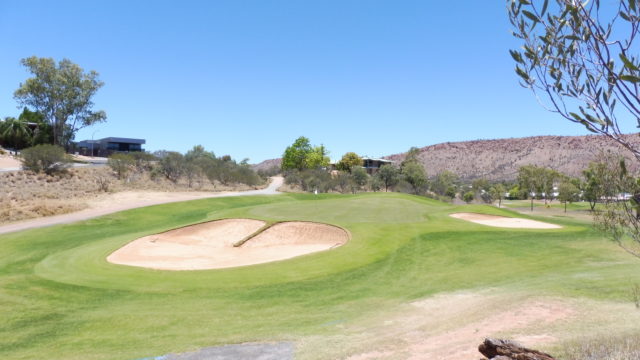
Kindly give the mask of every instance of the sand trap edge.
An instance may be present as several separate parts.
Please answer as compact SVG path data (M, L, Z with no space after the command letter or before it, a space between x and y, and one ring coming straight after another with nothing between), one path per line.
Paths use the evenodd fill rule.
M337 228L345 232L347 238L344 243L326 250L330 250L334 248L339 247L345 244L350 241L352 237L350 232L346 229L341 226L321 222L304 220L279 220L281 221L268 222L262 227L250 235L239 241L233 244L234 247L241 247L252 239L258 236L269 229L277 225L287 223L307 223L323 225L332 227Z
M352 233L347 229L338 225L321 222L305 220L292 220L270 221L261 219L247 218L222 218L204 221L174 228L136 238L122 245L117 249L110 252L105 259L108 264L113 265L125 266L144 270L157 271L170 271L172 272L193 271L230 270L247 266L260 265L283 261L333 250L346 244L352 240ZM321 225L337 229L344 234L344 240L328 248L299 254L291 257L273 259L268 261L230 266L206 268L179 269L177 268L159 268L148 266L123 263L113 262L108 260L109 256L126 246L145 237L164 234L177 230L224 220L247 220L263 222L265 225L255 231L242 242L245 242L258 236L276 225L291 223L305 223L315 225ZM234 244L229 248L236 248ZM242 245L237 248L241 249Z
M516 217L511 217L481 213L467 212L460 212L456 213L450 213L449 216L456 219L487 226L509 229L549 230L555 230L563 228L563 227L559 225L536 220ZM472 219L475 215L479 219Z

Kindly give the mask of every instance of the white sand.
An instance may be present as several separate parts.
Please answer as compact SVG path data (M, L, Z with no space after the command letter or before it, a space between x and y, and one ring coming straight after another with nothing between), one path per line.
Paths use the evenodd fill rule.
M344 244L348 239L348 234L343 229L329 225L306 222L287 222L277 224L257 235L238 248L232 245L252 235L265 225L263 221L247 219L228 219L199 224L144 237L133 241L108 256L106 260L112 263L163 270L190 270L217 269L258 264L287 259L306 254L330 249Z
M499 216L474 213L455 213L450 215L451 217L489 226L507 228L536 229L557 229L562 227L558 225L532 220L519 218L512 218Z
M21 161L12 157L13 156L5 155L0 155L0 169L9 169L20 168L22 165Z

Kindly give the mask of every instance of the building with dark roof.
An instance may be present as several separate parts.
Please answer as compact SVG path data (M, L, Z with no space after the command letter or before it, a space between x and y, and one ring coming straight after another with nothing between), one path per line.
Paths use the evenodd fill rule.
M116 137L108 137L103 139L91 140L84 140L77 143L76 147L81 155L96 156L107 156L111 154L121 152L119 153L140 152L145 150L141 146L146 143L146 139L139 139Z

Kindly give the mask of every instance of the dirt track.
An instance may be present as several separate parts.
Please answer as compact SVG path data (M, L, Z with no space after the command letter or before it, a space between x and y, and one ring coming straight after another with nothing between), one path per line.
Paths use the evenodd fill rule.
M89 208L77 212L49 217L33 219L0 226L0 234L61 224L65 224L97 217L125 210L142 207L167 203L209 198L241 196L260 195L269 195L280 194L277 190L283 183L283 177L273 177L269 186L263 189L238 192L209 193L203 192L198 193L188 192L177 193L165 192L128 192L125 194L117 193L112 195L112 198L94 204Z

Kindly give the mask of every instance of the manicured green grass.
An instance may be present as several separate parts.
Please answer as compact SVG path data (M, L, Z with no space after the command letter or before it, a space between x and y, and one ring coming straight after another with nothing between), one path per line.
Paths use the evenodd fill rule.
M409 195L380 193L357 195L289 195L210 199L170 204L127 211L76 224L34 230L0 236L0 332L0 358L23 359L133 359L235 342L294 339L300 336L327 333L336 321L347 323L402 303L440 292L491 287L534 291L541 294L621 300L626 299L630 281L640 282L640 262L618 249L583 222L564 217L552 220L564 227L559 230L497 229L448 217L449 212L472 211L509 216L528 217L510 211L487 206L455 206ZM279 262L231 269L183 272L158 271L110 264L104 259L109 253L138 237L201 221L232 217L255 218L269 221L304 220L335 224L349 230L353 239L341 248Z
M564 210L565 204L558 200L550 201L545 204L543 200L534 200L534 208L547 208L560 209ZM531 205L531 200L502 200L502 206L508 208L529 208ZM579 201L577 202L567 203L567 210L580 211L589 211L591 210L589 202L585 201Z

